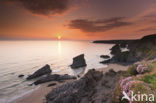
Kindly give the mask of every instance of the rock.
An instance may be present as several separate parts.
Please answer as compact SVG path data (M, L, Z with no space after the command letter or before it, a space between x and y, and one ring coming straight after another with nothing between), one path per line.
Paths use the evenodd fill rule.
M121 53L121 50L119 44L117 44L113 46L110 50L111 50L111 54L114 55L119 54L117 53Z
M93 69L94 70L89 70L81 79L71 82L65 84L52 90L46 97L46 103L111 103L112 99L113 99L113 95L112 94L118 83L120 76L116 74L117 75L112 76L112 69L109 74L109 72L108 71L108 75L101 73L103 72L96 71Z
M114 40L95 41L95 43L113 43L117 45L115 45L109 50L111 50L111 54L115 57L111 59L111 62L122 64L124 62L129 64L133 64L132 63L146 59L147 60L151 60L156 58L156 45L155 47L156 43L156 34L153 34L145 36L140 39L128 40ZM126 46L128 50L129 48L129 53L127 52L121 53L121 49L119 48L125 48ZM123 56L125 57L120 57ZM122 63L119 62L121 61Z
M49 74L53 71L50 69L50 66L48 64L46 65L40 69L35 72L31 75L26 78L28 80L36 78L47 74Z
M48 87L55 86L56 84L57 83L52 83L47 86Z
M34 84L35 83L32 83L28 84L28 86L33 86Z
M73 62L71 66L71 68L75 69L76 68L87 66L86 62L84 58L84 54L82 54L78 56L73 58Z
M122 62L127 63L128 62L129 52L130 51L125 51L120 53L119 53L115 55L112 57L112 61L117 62Z
M25 75L21 74L18 76L19 78L24 77L24 76Z
M111 57L108 55L101 55L100 58L109 59Z
M125 43L121 43L120 46L122 48L126 48L127 46L127 44Z
M106 64L111 62L111 59L109 59L107 60L102 61L99 63Z
M55 74L51 75L48 75L44 77L42 77L33 83L36 85L48 82L53 81L59 81L57 82L65 80L76 79L76 77L74 76L66 75L62 75Z

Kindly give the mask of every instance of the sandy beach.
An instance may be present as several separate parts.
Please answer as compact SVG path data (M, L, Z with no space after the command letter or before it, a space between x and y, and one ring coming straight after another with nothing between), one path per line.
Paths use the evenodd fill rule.
M10 103L45 103L45 97L51 90L64 84L68 82L70 82L74 80L69 80L62 83L54 82L49 82L41 85L38 89L34 91L30 94L24 96L20 98L19 98L16 100ZM117 64L110 64L105 68L99 68L95 70L102 71L103 71L103 73L107 72L108 70L113 68L115 71L123 70L127 70L125 69L129 66L124 66ZM49 87L46 87L50 84L52 83L57 83L57 85Z
M41 85L37 90L35 90L31 93L15 100L15 101L10 102L13 103L45 103L45 97L51 90L64 84L68 82L74 81L72 80L67 80L64 82L60 82L62 83L56 82L52 82L54 81L42 84ZM49 83L50 85L52 83L57 83L55 84L57 85L53 86L48 87Z
M45 95L51 90L53 90L51 89L55 87L48 87L46 86L50 83L46 84L48 83L41 85L38 89L32 92L32 93L19 98L16 100L10 103L43 103L45 100Z

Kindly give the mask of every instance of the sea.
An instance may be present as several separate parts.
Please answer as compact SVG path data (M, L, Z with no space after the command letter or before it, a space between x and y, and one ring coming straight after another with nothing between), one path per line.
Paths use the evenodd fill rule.
M26 77L42 67L47 64L49 64L52 70L52 74L65 74L74 75L85 74L89 69L98 68L104 68L108 66L106 65L98 63L104 59L100 59L100 55L104 54L106 55L110 55L110 51L109 49L114 45L112 44L96 44L91 42L93 41L63 41L59 40L53 41L55 40L49 41L51 40L44 41L26 40L28 41L17 40L19 41L11 40L6 41L2 40L4 41L0 41L0 103L9 103L22 96L27 95L40 87L38 86L30 86L34 81L35 80L27 81L26 82ZM74 57L81 54L84 54L87 65L87 67L83 68L75 69L71 69L69 65L71 65ZM17 76L21 74L25 75L22 79Z

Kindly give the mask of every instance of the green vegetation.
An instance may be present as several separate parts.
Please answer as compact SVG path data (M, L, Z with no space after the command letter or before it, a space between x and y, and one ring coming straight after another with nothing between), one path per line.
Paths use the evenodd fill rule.
M152 59L156 58L156 47L154 48L147 53L147 57L145 59L149 60Z
M150 84L147 84L143 82L139 81L135 83L131 86L131 90L135 92L135 94L138 94L138 92L142 94L148 94L146 95L150 94L154 94L155 98L156 96L156 91L151 89L150 86ZM138 102L140 101L135 101L132 103L143 103L143 101ZM155 101L151 103L156 103L156 101ZM144 99L144 103L146 102Z
M144 54L148 53L150 50L150 49L146 47L142 47L141 50L143 53Z
M148 61L140 62L144 65L148 67L148 69L142 74L138 75L137 70L136 72L137 65L135 64L128 67L127 71L123 72L122 70L121 75L124 77L122 78L126 78L130 76L131 76L135 82L132 83L130 87L130 90L134 91L136 95L137 93L138 95L138 92L142 94L154 94L155 98L156 96L156 59L154 62L154 60L152 61ZM113 101L116 103L127 103L129 102L125 100L121 101L121 99L123 95L122 96L122 91L120 87L120 82L119 84L115 90L114 93L114 97ZM140 101L134 102L133 100L133 103L142 103L142 101L138 102ZM153 102L151 103L156 103L156 100ZM144 102L146 102L145 100Z
M146 75L141 78L140 80L145 82L146 83L151 84L151 87L154 89L156 89L156 73L151 75Z
M128 67L127 71L129 75L137 75L138 74L136 70L137 66L138 65L133 65L129 67Z

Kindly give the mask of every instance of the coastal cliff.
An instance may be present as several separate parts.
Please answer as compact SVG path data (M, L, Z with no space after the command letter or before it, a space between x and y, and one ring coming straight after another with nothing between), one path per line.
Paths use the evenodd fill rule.
M153 35L149 35L137 40L132 40L129 42L128 40L126 43L122 42L122 45L124 44L128 46L127 47L128 51L121 51L122 46L119 42L116 42L114 46L111 49L111 54L114 56L110 59L105 61L100 62L103 63L117 63L125 65L128 64L133 64L135 62L140 61L144 59L150 60L155 58L156 56L156 34L151 34Z
M136 103L126 100L122 100L122 96L123 96L122 92L127 88L122 82L125 80L127 80L126 83L129 83L130 87L128 90L134 90L132 91L137 92L139 91L145 93L149 92L153 93L154 96L156 96L156 92L154 88L156 87L156 85L154 81L155 77L156 65L155 66L156 59L155 61L156 55L156 36L155 34L153 35L146 36L138 40L122 41L105 41L108 43L113 43L117 44L113 47L112 46L111 52L113 56L112 58L107 60L109 64L110 63L128 64L129 67L124 71L120 71L116 72L112 69L105 73L96 71L97 70L91 70L80 79L53 89L46 97L46 102L49 103L88 103L92 102L97 103ZM119 49L121 48L120 43L124 43L128 44L128 47L129 51L123 52ZM143 100L144 103L147 100ZM136 81L134 82L132 84L132 81ZM132 78L130 79L126 79L128 78ZM100 56L103 57L105 56ZM136 64L134 63L137 62ZM143 102L138 102L141 103Z

